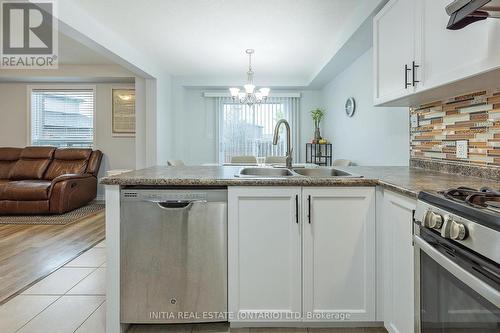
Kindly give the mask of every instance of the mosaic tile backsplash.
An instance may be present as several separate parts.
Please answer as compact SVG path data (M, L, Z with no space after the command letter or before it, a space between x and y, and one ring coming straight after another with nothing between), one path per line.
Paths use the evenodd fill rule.
M410 135L410 142L411 158L416 159L452 162L460 162L465 164L496 167L500 167L500 90L482 91L456 97L443 101L436 102L410 109L411 122ZM456 140L468 140L468 158L457 158L456 153ZM418 124L414 123L418 116Z

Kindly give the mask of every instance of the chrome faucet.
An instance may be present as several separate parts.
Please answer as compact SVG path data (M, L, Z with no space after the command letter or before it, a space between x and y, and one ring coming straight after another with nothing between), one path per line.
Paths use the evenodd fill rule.
M284 124L286 128L287 135L286 142L286 166L287 170L292 168L292 155L293 149L291 146L291 132L289 123L284 119L280 119L277 123L275 127L273 141L273 145L277 145L279 137L279 131L281 124Z

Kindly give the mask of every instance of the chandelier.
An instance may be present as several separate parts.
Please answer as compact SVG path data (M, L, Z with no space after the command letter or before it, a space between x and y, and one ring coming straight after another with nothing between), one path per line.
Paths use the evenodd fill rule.
M254 73L252 69L252 55L255 51L252 49L247 49L246 53L249 57L249 67L247 73L247 83L243 87L243 91L239 88L233 87L229 89L233 101L237 101L242 104L246 104L250 106L257 103L258 104L266 100L270 92L270 88L261 88L256 91L256 88L253 82L253 77Z

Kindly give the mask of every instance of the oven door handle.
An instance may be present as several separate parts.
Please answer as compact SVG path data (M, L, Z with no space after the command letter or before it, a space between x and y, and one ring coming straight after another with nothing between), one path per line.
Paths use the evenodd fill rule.
M496 306L500 308L500 292L472 274L465 270L457 264L442 254L418 235L414 235L415 244L430 257L443 267L458 279L467 285L480 295Z

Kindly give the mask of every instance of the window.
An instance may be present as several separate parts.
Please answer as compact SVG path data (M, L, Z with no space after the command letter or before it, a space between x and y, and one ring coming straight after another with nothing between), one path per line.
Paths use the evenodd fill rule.
M269 98L266 103L252 106L244 105L234 102L229 98L218 98L218 106L220 120L219 127L219 163L229 163L232 157L246 155L267 157L265 156L284 156L286 153L286 136L284 131L284 127L281 128L280 139L276 146L272 144L274 129L277 121L283 118L289 122L292 130L292 138L293 142L292 146L297 147L294 158L296 159L298 148L296 144L298 131L297 130L298 98Z
M90 147L93 145L94 129L94 89L31 89L31 145L50 145L60 147Z

